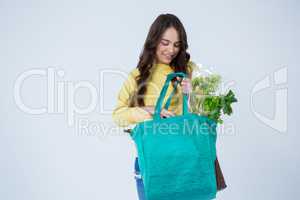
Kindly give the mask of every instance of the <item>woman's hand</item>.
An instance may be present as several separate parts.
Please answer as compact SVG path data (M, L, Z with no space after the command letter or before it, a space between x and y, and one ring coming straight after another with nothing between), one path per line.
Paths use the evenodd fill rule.
M175 114L173 112L169 111L164 108L161 110L160 117L168 117L175 116ZM145 107L140 107L149 113L153 116L155 111L155 107L153 106L143 106Z
M181 82L182 91L184 94L188 94L191 93L192 89L191 84L191 80L188 78L184 78L183 79ZM181 80L182 78L178 77L177 76L177 80Z

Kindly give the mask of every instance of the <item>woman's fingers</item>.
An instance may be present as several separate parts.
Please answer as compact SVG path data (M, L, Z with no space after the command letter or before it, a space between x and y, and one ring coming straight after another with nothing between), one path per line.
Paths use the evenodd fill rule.
M183 92L183 93L187 94L191 92L192 88L191 85L191 80L187 78L184 78L181 83L182 88Z
M180 84L182 88L184 94L185 93L190 93L192 89L191 84L191 80L189 78L185 77L186 78L176 77L179 82L181 80Z
M172 112L170 111L169 111L164 108L161 110L160 116L163 117L171 117L176 115ZM154 114L155 107L151 106L144 106L146 107L141 107L152 115Z
M180 77L176 77L177 80L180 81L183 79Z
M161 114L162 117L171 117L176 115L172 112L165 109L162 109Z

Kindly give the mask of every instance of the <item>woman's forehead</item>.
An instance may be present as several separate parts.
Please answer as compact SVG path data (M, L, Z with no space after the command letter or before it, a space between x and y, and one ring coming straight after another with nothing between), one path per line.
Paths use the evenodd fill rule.
M174 42L174 43L179 42L179 36L177 30L172 27L167 29L166 29L162 36L162 39L167 41Z

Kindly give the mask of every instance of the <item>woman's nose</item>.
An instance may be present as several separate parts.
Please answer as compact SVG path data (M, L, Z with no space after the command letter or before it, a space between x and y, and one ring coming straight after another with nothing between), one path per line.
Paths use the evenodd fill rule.
M168 53L173 54L175 50L174 46L172 45L168 47Z

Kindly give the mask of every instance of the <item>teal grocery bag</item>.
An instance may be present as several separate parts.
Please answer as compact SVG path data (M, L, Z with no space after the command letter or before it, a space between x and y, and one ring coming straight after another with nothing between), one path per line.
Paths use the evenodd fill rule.
M181 72L169 73L156 103L153 119L139 123L133 128L131 136L134 141L137 148L138 160L147 200L207 200L216 198L217 187L214 162L216 158L216 128L217 124L212 120L204 116L189 112L188 108L187 95L183 93L182 115L165 118L160 117L162 105L164 99L171 80L175 77L186 77L186 74Z

